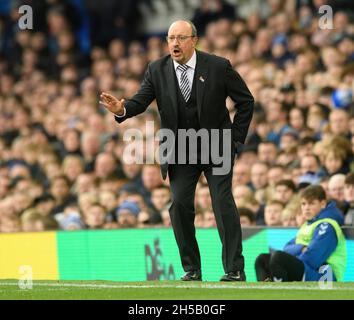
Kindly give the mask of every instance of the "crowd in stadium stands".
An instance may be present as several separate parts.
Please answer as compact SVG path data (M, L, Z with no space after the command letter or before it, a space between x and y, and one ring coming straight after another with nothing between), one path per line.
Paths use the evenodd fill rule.
M147 142L151 141L159 127L159 119L156 104L152 104L146 112L119 125L115 122L114 117L99 104L99 94L104 91L113 93L120 98L130 99L138 89L148 63L168 54L167 45L162 37L154 36L146 40L125 42L113 32L107 46L97 44L97 30L105 30L102 24L91 29L91 48L88 52L77 34L76 19L72 8L63 6L61 0L46 1L47 7L41 14L41 26L32 30L16 30L16 14L0 17L0 232L57 230L170 227L169 210L171 196L168 180L162 180L158 164L138 164L123 160L124 147L123 134L129 128L141 129ZM333 18L334 29L319 28L318 8L329 1L289 1L269 0L267 17L254 12L245 19L241 18L227 6L219 8L214 3L224 5L221 1L206 1L194 15L197 26L202 31L197 48L227 58L245 80L255 98L255 111L246 143L239 152L234 168L233 191L243 226L257 225L295 227L303 223L298 195L304 186L320 184L324 187L329 198L335 200L343 214L346 225L354 225L354 27L353 12L335 10ZM208 186L203 175L197 187L195 202L197 227L216 227ZM145 130L148 119L155 121L155 131ZM236 114L227 100L231 118ZM118 25L125 20L114 20ZM145 147L139 150L145 153Z

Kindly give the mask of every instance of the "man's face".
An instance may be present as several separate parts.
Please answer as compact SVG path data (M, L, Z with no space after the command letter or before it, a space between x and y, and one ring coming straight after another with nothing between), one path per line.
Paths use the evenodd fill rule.
M306 157L302 159L301 164L301 168L302 174L305 174L309 172L314 172L314 173L318 171L318 165L316 160L314 157L310 156L311 157Z
M274 185L282 179L284 174L284 170L283 169L279 167L275 167L275 168L270 169L267 174L268 182L270 185Z
M152 202L156 208L156 209L161 210L162 210L169 200L170 198L170 193L168 189L157 189L152 192Z
M310 200L302 198L301 201L301 208L303 216L307 221L312 219L319 214L320 211L326 207L326 201L324 200L321 201L317 199L313 200Z
M161 175L160 170L158 167L152 166L147 166L143 168L142 174L142 178L143 184L146 189L151 190L156 187L160 184L162 183L162 179Z
M345 111L341 110L334 110L330 115L329 120L331 131L335 134L346 134L349 128L349 120L347 115Z
M107 154L102 154L97 157L95 165L95 172L98 177L102 178L106 177L114 171L116 166L114 158L111 155Z
M276 158L277 154L277 150L275 145L271 144L260 143L258 151L259 159L261 161L262 161L270 163L274 162Z
M262 188L266 186L268 181L267 180L267 172L268 170L267 166L266 166L262 164L256 164L252 166L251 173L251 181L255 188L258 189Z
M53 183L50 190L53 196L58 199L64 199L69 193L69 187L64 179L56 179Z
M292 197L294 193L293 190L284 185L278 185L275 189L275 190L274 198L277 200L282 202L286 204L291 198Z
M172 59L180 64L183 64L189 61L192 56L195 49L196 44L197 40L197 37L192 37L192 28L187 22L183 21L177 21L172 24L169 29L168 33L168 37L174 37L173 40L168 40L168 46ZM188 37L184 39L178 40L177 37Z
M118 221L119 225L123 228L132 228L136 227L137 221L137 217L128 210L124 209L125 210L121 210L118 217Z
M267 205L265 208L265 222L267 226L280 226L281 224L281 217L282 211L283 209L281 205L277 204L270 204L272 205Z
M245 163L242 163L238 162L234 167L234 175L235 184L242 185L244 185L250 182L250 168L249 164Z
M343 164L342 160L338 155L333 152L330 152L326 155L324 163L325 167L330 174L337 172L342 166Z
M103 208L98 206L92 206L92 207L88 209L87 213L85 216L86 220L86 224L91 228L98 228L102 227L105 222L106 214Z
M343 201L344 199L344 192L345 186L343 181L329 181L328 186L328 196L332 198L339 201Z

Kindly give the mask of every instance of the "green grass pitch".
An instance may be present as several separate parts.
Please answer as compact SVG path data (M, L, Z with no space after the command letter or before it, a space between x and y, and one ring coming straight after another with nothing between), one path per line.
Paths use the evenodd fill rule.
M145 300L236 300L253 299L257 300L262 299L273 300L277 299L282 300L293 299L338 300L354 300L354 283L332 283L332 288L321 289L318 283L299 282L287 283L238 283L204 282L158 281L132 282L92 281L33 281L32 289L20 289L18 280L0 280L0 299L26 299L43 299L47 300L54 299L73 299L77 300L86 299Z

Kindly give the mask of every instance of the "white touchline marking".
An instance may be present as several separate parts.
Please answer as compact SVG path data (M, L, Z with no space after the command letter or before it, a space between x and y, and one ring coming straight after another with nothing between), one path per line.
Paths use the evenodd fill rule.
M230 285L204 284L200 284L176 285L172 285L168 284L164 285L135 285L113 284L90 284L68 283L47 283L41 282L37 283L33 280L33 287L70 287L77 288L112 289L146 289L157 288L164 289L162 288L191 289L243 289L247 290L249 289L253 290L257 289L264 290L298 290L321 291L353 291L354 289L353 287L343 288L345 287L340 287L329 289L322 289L313 285L314 286L293 285L289 286L275 285L276 286L260 285L254 286L252 285L248 286ZM18 286L18 282L7 282L9 283L0 282L0 286Z

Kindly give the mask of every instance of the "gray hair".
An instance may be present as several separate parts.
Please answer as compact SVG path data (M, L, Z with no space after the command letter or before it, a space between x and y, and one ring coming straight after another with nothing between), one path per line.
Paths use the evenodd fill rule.
M189 20L183 20L189 24L192 30L192 36L193 36L197 37L197 30L193 22Z

